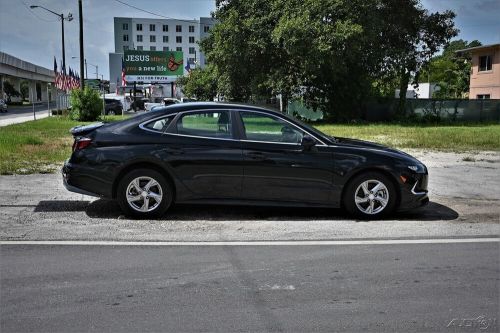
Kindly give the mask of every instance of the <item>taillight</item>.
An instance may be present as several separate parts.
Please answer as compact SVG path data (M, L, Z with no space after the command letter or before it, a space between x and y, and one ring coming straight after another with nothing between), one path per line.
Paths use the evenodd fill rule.
M75 140L72 148L73 152L77 150L79 150L87 148L92 142L93 141L89 138L79 138Z

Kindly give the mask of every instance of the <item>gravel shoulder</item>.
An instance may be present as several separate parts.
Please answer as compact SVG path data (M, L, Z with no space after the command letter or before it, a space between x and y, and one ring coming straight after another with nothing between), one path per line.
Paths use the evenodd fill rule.
M421 160L428 166L430 174L429 186L431 203L425 208L394 215L391 219L380 221L360 221L351 219L343 211L335 209L323 209L210 206L177 206L161 220L131 220L123 218L116 202L70 193L63 187L60 174L47 174L0 176L0 240L93 240L182 241L273 240L302 240L445 237L494 236L500 235L500 152L479 152L459 153L413 150L407 151Z

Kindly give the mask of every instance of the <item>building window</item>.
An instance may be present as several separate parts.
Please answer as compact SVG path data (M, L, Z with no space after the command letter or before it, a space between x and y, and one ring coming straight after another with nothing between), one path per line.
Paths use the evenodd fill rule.
M142 42L143 40L143 36L142 35L138 35L136 36L137 42Z
M129 50L129 46L128 45L124 45L123 48L124 51Z
M182 36L176 36L176 43L182 43Z
M210 28L209 26L204 26L204 32L207 33L209 32Z
M154 46L150 46L150 50L152 51L156 51L156 47Z
M195 26L191 25L189 27L189 31L190 33L194 33L195 31Z
M142 24L136 24L136 30L138 31L142 31Z
M156 36L154 35L150 35L150 42L152 43L156 42Z
M143 50L143 46L137 46L137 48L135 49L139 50Z
M123 23L122 26L123 31L124 30L128 30L128 23Z
M168 32L169 31L168 26L169 25L163 25L162 28L163 32Z
M195 48L193 47L189 47L189 54L195 54Z
M189 36L189 43L195 43L195 37L193 36Z
M188 58L188 62L191 64L194 64L195 63L195 59L193 58Z
M182 52L182 47L176 47L176 51L178 51Z
M169 51L169 47L168 46L164 46L166 47L163 47L163 51Z
M155 24L150 24L149 27L150 32L151 31L155 31Z
M126 35L123 35L123 41L127 42L128 40L129 42L129 38L128 34L124 34Z
M479 94L478 96L477 94L477 99L490 99L490 94Z
M479 72L484 71L491 71L492 69L492 57L491 55L487 55L485 56L480 56L479 59Z
M163 43L168 43L169 41L169 40L168 36L163 36Z
M176 32L182 32L182 26L180 25L176 25Z

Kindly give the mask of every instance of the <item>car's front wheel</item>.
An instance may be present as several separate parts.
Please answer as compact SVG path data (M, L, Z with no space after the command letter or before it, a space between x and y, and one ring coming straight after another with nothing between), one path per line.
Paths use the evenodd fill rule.
M386 216L394 211L397 199L397 193L393 182L386 176L377 172L368 172L357 176L349 182L344 193L343 202L344 206L348 212L362 219L377 219Z
M161 173L150 169L137 169L126 174L121 180L118 186L117 199L124 213L128 216L143 218L153 218L162 216L171 205L173 197L173 190L170 184Z

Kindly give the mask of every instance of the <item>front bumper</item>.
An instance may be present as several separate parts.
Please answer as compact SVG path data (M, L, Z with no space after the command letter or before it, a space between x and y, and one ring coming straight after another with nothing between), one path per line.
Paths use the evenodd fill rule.
M401 211L417 208L424 206L429 203L428 190L428 174L414 174L408 177L406 182L402 184L401 188L401 197L399 206L398 210Z

